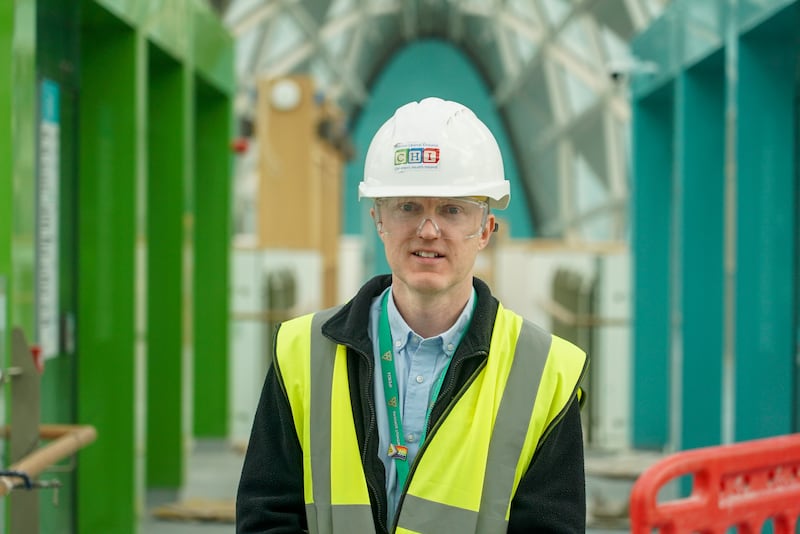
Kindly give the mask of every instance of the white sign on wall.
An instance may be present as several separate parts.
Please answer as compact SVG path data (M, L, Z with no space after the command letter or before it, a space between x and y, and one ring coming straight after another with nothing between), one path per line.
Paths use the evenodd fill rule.
M46 79L41 82L40 105L39 151L37 219L37 276L36 293L38 341L43 358L51 358L58 355L59 349L59 200L60 184L60 129L59 88L56 83Z

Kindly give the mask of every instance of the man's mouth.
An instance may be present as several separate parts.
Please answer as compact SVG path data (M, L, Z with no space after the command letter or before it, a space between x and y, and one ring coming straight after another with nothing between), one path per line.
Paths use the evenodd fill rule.
M415 251L414 255L425 258L433 258L440 257L439 253L434 252L422 251Z

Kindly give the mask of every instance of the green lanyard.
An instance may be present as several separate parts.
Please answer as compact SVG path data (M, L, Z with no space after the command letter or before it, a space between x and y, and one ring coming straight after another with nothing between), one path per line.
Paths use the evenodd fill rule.
M388 455L395 460L398 483L402 489L405 485L409 471L409 464L407 460L408 450L405 444L400 407L392 340L388 316L388 299L392 289L385 292L383 299L379 323L379 347L381 354L381 366L385 397L390 429L390 442ZM452 358L450 358L433 387L431 399L426 414L425 422L420 439L420 447L425 439L432 407L439 394L446 372Z

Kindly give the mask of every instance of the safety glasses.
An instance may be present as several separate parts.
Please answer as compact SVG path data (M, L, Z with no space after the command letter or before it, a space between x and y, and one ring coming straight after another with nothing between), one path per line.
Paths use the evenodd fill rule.
M486 223L489 209L487 202L466 198L393 197L376 199L374 205L379 232L403 238L421 235L427 222L430 222L437 236L444 239L457 240L470 239L480 235Z

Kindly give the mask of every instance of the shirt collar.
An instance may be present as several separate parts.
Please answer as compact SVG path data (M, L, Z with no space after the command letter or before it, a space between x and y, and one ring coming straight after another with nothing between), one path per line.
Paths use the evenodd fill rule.
M473 287L469 299L453 326L446 331L432 338L440 340L442 351L450 358L454 353L469 324L473 312L476 299L476 293ZM391 330L394 350L401 350L412 340L414 336L423 339L409 327L399 312L390 293L387 307L389 323ZM390 286L386 291L392 291Z

